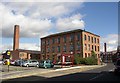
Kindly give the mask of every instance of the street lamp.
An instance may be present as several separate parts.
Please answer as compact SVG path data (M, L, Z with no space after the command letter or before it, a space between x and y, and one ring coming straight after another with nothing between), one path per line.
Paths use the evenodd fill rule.
M72 50L70 53L71 54L73 54Z
M72 60L71 58L72 62L72 66L73 66L74 60L73 52L72 51L70 52L71 56Z

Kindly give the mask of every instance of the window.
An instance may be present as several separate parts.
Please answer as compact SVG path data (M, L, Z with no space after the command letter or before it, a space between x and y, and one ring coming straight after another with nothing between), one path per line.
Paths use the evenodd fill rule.
M55 51L55 47L53 45L52 50L53 54Z
M47 45L51 44L50 43L50 39L47 40Z
M98 52L99 50L99 45L98 47Z
M58 37L58 43L60 43L60 37Z
M95 47L95 52L96 50L96 45Z
M87 58L87 53L85 53L85 58Z
M99 53L98 56L99 57L100 57Z
M57 38L55 38L55 44L57 42Z
M60 46L57 47L58 51L59 53L60 51Z
M63 46L63 51L66 52L66 45Z
M89 58L90 57L90 53L88 53Z
M43 48L42 51L43 54L45 52Z
M56 43L55 42L55 39L53 37L52 39L52 44Z
M99 39L97 39L97 43L99 44Z
M77 43L77 50L80 51L80 43Z
M92 50L94 50L94 46L92 44Z
M50 48L48 46L47 51L48 52L50 52Z
M72 33L70 36L70 41L73 41L74 39L74 35Z
M45 43L44 39L43 41L42 39L42 45L46 44Z
M84 47L86 51L87 49L87 45L85 43Z
M88 41L90 41L90 36L88 36Z
M92 44L93 42L93 36L92 38Z
M94 38L94 43L96 43L96 38Z
M70 47L70 51L73 51L73 44L71 44Z
M88 44L88 49L90 52L90 44Z
M84 36L84 40L86 40L87 39L85 34Z
M63 42L66 43L66 36L63 36Z
M80 33L78 33L77 35L77 39L79 42L80 38Z

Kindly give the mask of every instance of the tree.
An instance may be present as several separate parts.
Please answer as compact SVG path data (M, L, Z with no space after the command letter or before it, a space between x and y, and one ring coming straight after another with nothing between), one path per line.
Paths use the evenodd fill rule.
M74 63L78 65L80 62L80 55L76 54L74 56Z
M96 54L92 49L91 54L91 56L95 58L97 58L96 55Z
M97 64L97 60L96 53L93 51L91 51L91 56L86 58L85 60L85 64L90 65L96 65Z

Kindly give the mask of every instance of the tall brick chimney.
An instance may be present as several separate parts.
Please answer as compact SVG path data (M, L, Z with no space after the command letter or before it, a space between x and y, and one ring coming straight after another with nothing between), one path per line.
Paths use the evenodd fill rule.
M15 25L14 28L14 37L13 42L14 40L13 49L14 50L19 49L19 25Z
M104 43L104 50L105 54L107 50L106 47L106 43Z

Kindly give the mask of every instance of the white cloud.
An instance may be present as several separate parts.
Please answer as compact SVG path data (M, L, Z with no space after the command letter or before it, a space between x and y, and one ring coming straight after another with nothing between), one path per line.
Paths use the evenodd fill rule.
M107 49L107 51L112 51L117 49L118 43L118 34L110 34L105 37L102 37L101 40L101 51L104 51L104 43L106 43Z
M86 1L88 0L1 0L1 2L81 2Z
M39 3L33 2L35 3L29 2L30 3L25 2L21 3L13 2L14 3L10 2L12 3L0 3L0 11L3 11L1 12L0 13L0 18L4 19L0 21L1 25L2 23L2 28L0 28L1 31L2 29L2 37L13 37L13 28L15 24L20 25L20 36L23 37L41 37L41 33L43 37L45 32L45 34L49 34L51 29L56 26L52 26L57 24L54 23L56 22L52 22L52 19L50 18L54 17L56 20L58 22L63 20L67 22L67 18L69 20L68 22L69 26L73 27L84 26L84 22L83 21L78 19L78 18L72 20L72 18L75 18L75 15L74 17L66 18L59 18L63 15L68 15L72 12L76 10L78 8L80 8L80 6L82 3L50 3L45 3L37 2ZM57 25L60 26L58 23ZM64 29L65 26L63 26ZM71 20L71 24L70 22ZM64 25L66 24L62 24Z
M21 43L19 48L21 49L30 50L35 50L40 51L41 50L39 45L38 45L35 43Z
M39 45L36 43L20 43L19 45L19 49L31 50L35 50L40 51L41 49L40 50L40 45ZM3 44L5 45L0 45L0 48L5 49L1 51L12 50L13 50L13 45L11 44Z
M12 50L13 46L12 48L12 44L3 44L5 45L0 45L0 47L2 50L0 51Z
M1 0L1 2L84 2L82 1L87 2L119 2L119 0Z
M30 16L28 17L36 18L40 18L53 17L60 16L64 14L67 14L71 12L77 8L79 7L80 9L82 2L77 3L67 2L69 3L58 2L60 3L56 2L52 3L54 2L45 2L47 3L43 2L36 2L38 3L34 2L26 2L20 3L14 2L16 3L10 3L6 5L10 10L14 11L15 14L22 14L26 15L27 13L27 17Z
M58 31L72 30L75 29L83 29L85 24L83 20L82 21L82 16L79 14L77 14L70 17L64 18L59 18L57 21L56 26Z
M60 27L64 28L64 30L70 28L63 26L59 25L58 22L59 22L63 23L61 21L67 22L67 24L73 28L70 29L76 29L79 25L79 29L80 28L84 27L84 22L82 19L82 15L80 14L76 14L74 11L81 8L81 4L84 2L77 3L67 2L69 3L63 2L59 3L57 2L51 3L53 2L48 2L44 3L44 1L42 2L26 2L28 1L19 2L19 3L15 1L16 2L4 3L6 2L1 2L0 5L0 18L2 18L2 20L0 20L0 24L2 24L2 28L1 26L0 29L2 32L2 36L0 37L6 37L13 38L14 26L15 24L20 25L20 37L39 37L44 37L54 32L51 31L54 29L58 29L56 30L61 31ZM20 49L31 49L38 50L38 47L36 47L36 44L27 43L23 44L20 43ZM0 47L4 50L11 49L12 49L12 45L7 43L8 44L3 43L5 44ZM65 17L66 16L70 16L71 17ZM72 13L73 16L71 16L71 13ZM65 25L64 22L63 25ZM76 12L79 13L81 12ZM64 19L63 17L64 16Z
M20 31L21 31L20 33L21 37L32 37L40 35L40 33L47 31L51 29L52 25L51 21L47 19L42 20L29 18L30 17L25 17L24 15L20 14L16 15L12 14L12 12L3 5L1 3L0 10L1 12L2 10L4 14L0 13L0 16L3 16L3 19L1 23L2 25L2 29L1 27L2 31L2 37L13 37L13 28L14 30L13 26L16 24L20 25Z

